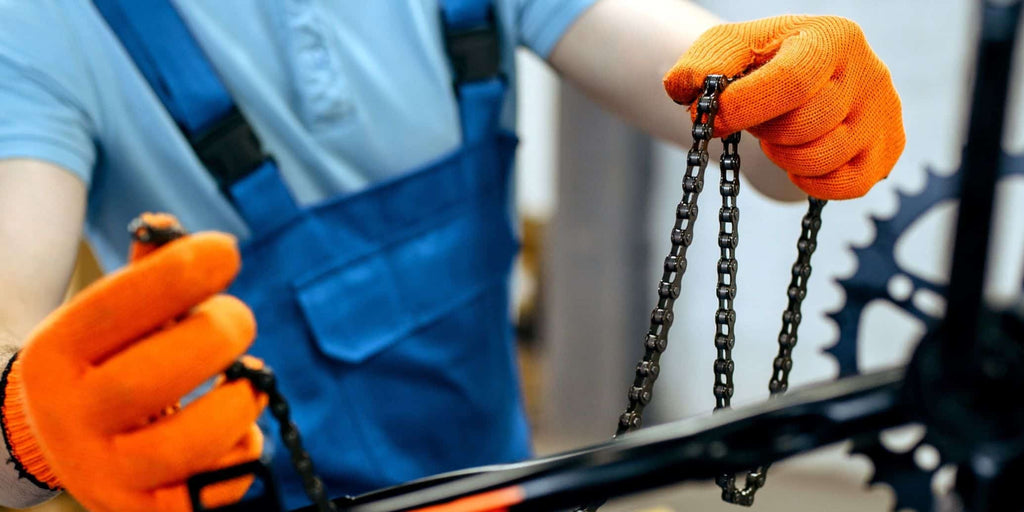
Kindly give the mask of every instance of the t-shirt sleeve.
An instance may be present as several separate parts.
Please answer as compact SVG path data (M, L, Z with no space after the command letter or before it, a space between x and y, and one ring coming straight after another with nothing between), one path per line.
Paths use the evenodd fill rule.
M524 45L543 58L547 58L549 54L565 32L579 16L598 0L514 0L520 44Z
M82 102L83 90L92 84L80 55L74 48L73 37L63 24L59 14L45 6L12 2L0 5L0 159L27 158L47 161L71 172L88 185L96 159L95 128Z

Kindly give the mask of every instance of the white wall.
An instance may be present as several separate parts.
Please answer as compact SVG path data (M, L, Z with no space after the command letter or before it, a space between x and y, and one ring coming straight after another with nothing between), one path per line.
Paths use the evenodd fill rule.
M861 24L873 48L889 65L903 101L907 148L892 175L865 198L827 205L808 297L791 382L795 386L835 376L834 360L820 351L833 344L838 330L823 314L838 308L844 300L835 279L852 274L856 264L849 247L870 242L874 236L869 215L887 216L895 212L897 190L918 191L924 184L926 165L948 173L959 163L974 55L976 3L969 0L843 1L792 0L771 2L737 0L730 2L704 2L712 11L733 22L786 13L834 14L849 17ZM746 183L741 195L739 295L737 299L736 403L765 398L788 281L804 203L783 204L764 198ZM700 203L702 214L689 255L690 267L684 281L684 293L677 305L677 318L654 405L658 418L667 419L706 413L713 407L712 382L715 263L717 256L714 215L720 203L715 186L718 168L708 167L708 184ZM519 132L522 137L517 164L518 207L522 214L548 218L556 208L555 182L558 138L558 79L545 64L525 50L518 53ZM645 227L652 241L648 265L651 305L680 188L679 184L684 164L684 151L660 143L655 152L655 175L651 189L651 225ZM1024 179L1004 185L1004 204L998 236L1003 248L996 256L992 290L1005 299L1020 289L1024 238ZM895 309L880 305L867 314L860 361L866 369L903 363L921 328L903 319ZM953 207L938 208L902 243L901 264L922 276L944 276L948 269L948 236ZM1008 150L1024 151L1024 132L1019 121L1022 101L1015 101ZM621 403L607 405L617 411ZM744 163L756 160L747 154ZM720 151L715 142L712 155Z
M544 61L525 49L519 49L516 54L518 99L517 104L518 132L522 140L517 154L516 171L517 206L521 215L548 219L555 211L555 164L557 156L556 149L558 142L558 77Z

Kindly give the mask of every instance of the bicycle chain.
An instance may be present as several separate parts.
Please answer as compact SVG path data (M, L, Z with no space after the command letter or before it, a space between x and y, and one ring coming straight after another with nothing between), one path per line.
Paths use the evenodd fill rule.
M290 408L285 398L278 388L275 374L268 368L250 368L240 361L236 361L225 370L224 374L227 381L247 379L255 389L267 395L269 402L267 407L279 425L281 438L290 455L292 464L302 480L304 491L319 512L336 512L337 508L327 495L323 482L316 473L309 453L304 449L299 430L290 417Z
M697 114L692 131L694 141L687 155L686 171L683 180L683 197L676 209L676 219L671 234L671 248L664 262L664 273L658 285L658 304L652 312L650 326L644 341L644 356L636 368L635 379L628 393L629 404L619 420L616 436L638 429L642 426L642 411L653 399L653 386L660 372L660 356L667 348L669 331L674 319L673 306L680 293L680 283L687 267L686 252L692 241L692 233L698 212L697 199L703 188L705 171L709 159L707 147L713 134L714 119L719 107L718 97L730 80L721 75L709 75L705 80L702 92L696 103ZM714 363L716 410L729 408L734 389L732 350L735 344L734 328L736 316L733 304L736 294L736 283L739 210L736 201L739 190L740 157L738 151L740 131L722 139L724 150L720 161L722 206L719 212L719 231L718 242L721 252L717 267L718 281L716 293L719 303L715 316L716 328L715 342L717 357ZM811 271L810 258L816 247L816 237L821 225L820 213L827 201L809 197L809 208L802 220L802 230L798 243L798 257L792 268L792 279L787 290L788 304L782 316L783 323L778 340L780 350L773 362L774 371L768 387L773 396L788 389L788 374L792 368L792 351L797 341L797 330L801 320L800 310ZM715 480L722 489L723 501L741 505L752 506L754 495L765 483L768 465L748 472L744 489L735 488L736 475L722 475ZM596 503L576 509L580 512L594 512L602 503Z
M629 404L625 412L620 416L615 437L639 429L642 425L642 415L645 407L653 397L653 386L660 372L660 356L667 348L669 331L674 319L674 304L680 293L680 284L687 267L686 252L692 241L693 228L698 214L697 200L704 186L704 176L709 159L708 146L712 136L714 118L718 110L718 94L725 88L726 78L720 75L710 75L705 79L702 92L696 103L697 115L692 129L693 143L687 155L686 169L682 184L683 196L676 209L676 216L670 239L671 247L663 265L663 274L658 286L659 301L651 314L650 326L644 341L644 354L636 369L634 382L628 393ZM605 501L598 501L577 508L575 512L595 512Z
M697 116L692 129L694 141L687 155L687 166L683 181L683 197L676 209L676 220L670 236L671 246L658 287L659 300L651 315L650 327L644 341L645 354L637 367L634 382L628 394L629 404L619 420L616 436L638 429L642 426L642 413L653 397L653 386L660 372L660 356L667 348L669 331L674 319L674 304L680 293L680 284L687 267L686 252L692 241L694 225L698 214L697 200L704 186L704 176L709 159L708 146L713 134L714 119L719 107L718 97L729 80L721 75L709 75L705 80L703 90L697 101ZM722 139L724 148L721 163L720 191L722 198L722 207L719 212L719 244L721 255L718 264L718 277L715 345L718 353L714 366L716 410L729 408L733 392L733 373L735 366L731 353L735 343L733 301L736 295L736 283L739 210L736 201L739 190L740 157L738 153L739 131ZM787 293L789 301L783 316L783 325L778 339L779 351L773 363L774 371L769 386L772 396L788 389L788 376L792 366L792 351L797 341L797 331L801 318L800 310L811 271L810 258L816 247L816 237L821 224L820 213L827 201L810 198L808 211L802 221L802 232L798 244L798 258L792 269L792 278ZM336 507L328 498L322 481L316 474L309 454L303 447L298 427L290 420L290 408L277 387L276 378L268 368L251 369L238 360L225 371L226 380L246 379L258 390L268 395L270 412L279 424L281 438L302 481L305 492L320 512L336 512ZM735 488L735 475L722 475L715 481L723 489L722 500L741 505L752 505L755 492L765 484L767 465L748 472L744 489ZM600 503L576 509L582 511L596 511ZM160 244L180 235L176 233Z
M797 244L798 257L791 269L791 280L787 290L788 304L782 315L782 325L778 338L778 353L773 362L773 374L768 384L771 396L783 393L788 389L788 377L793 365L792 351L796 344L798 328L802 318L801 309L811 271L810 259L817 246L817 234L821 226L821 212L827 201L811 197L809 201L808 210L801 222L802 231ZM732 329L736 314L732 308L732 300L735 296L735 259L731 259L738 241L735 236L727 238L726 223L725 155L723 155L723 206L719 237L719 243L722 248L722 257L719 261L719 286L718 291L720 306L715 318L720 328L715 341L719 356L715 363L716 384L714 391L717 401L716 410L730 407L733 390L732 373L735 367L731 356L734 340ZM722 490L722 499L727 502L751 507L756 492L765 485L769 464L747 472L743 489L735 486L736 476L732 474L719 475L715 482ZM731 285L723 289L723 267L727 268ZM732 235L736 234L738 215L736 210L732 225ZM722 335L723 321L728 329L727 337ZM728 248L726 242L731 242L732 246ZM728 292L726 301L722 296Z
M659 300L651 315L650 327L644 342L645 353L636 370L634 383L628 394L629 404L625 412L620 416L616 436L641 428L643 410L653 397L653 386L660 372L660 356L667 348L668 334L674 319L673 308L680 291L680 284L687 267L686 252L692 241L694 224L698 214L697 200L704 184L704 175L709 158L707 148L712 135L713 120L718 109L718 95L725 85L724 76L712 75L705 80L703 92L697 102L698 113L692 131L694 142L688 153L686 173L683 180L683 197L676 209L676 218L671 234L671 248L664 262L664 271L658 287Z
M817 247L817 235L821 225L821 212L827 201L810 197L808 209L801 222L802 231L797 243L798 257L791 269L791 281L787 290L788 304L782 316L782 325L778 339L779 351L773 363L773 375L769 384L769 392L774 395L785 392L788 388L788 379L792 366L792 351L798 340L797 332L802 319L801 306L807 292L807 284L812 271L810 259Z
M736 280L738 265L735 252L739 241L738 233L739 211L737 204L737 198L739 191L739 177L740 159L736 149L740 139L740 131L722 139L724 149L720 162L721 173L720 186L722 206L719 212L719 227L718 244L720 248L720 258L717 265L718 279L716 293L718 300L718 308L715 315L716 331L714 341L717 352L717 358L714 363L715 382L713 392L716 399L716 410L729 407L733 391L733 378L734 364L731 353L735 343L735 325L736 315L733 304L737 291Z
M305 493L316 507L318 512L337 512L336 506L328 497L322 481L316 473L309 453L304 449L299 430L290 417L290 408L284 396L278 389L276 377L268 367L250 368L239 360L231 364L223 373L227 382L243 379L247 379L256 390L267 395L269 410L279 425L281 439L289 453L294 468L302 480ZM134 240L159 247L188 234L180 225L162 226L154 226L147 223L142 216L131 222L128 229Z

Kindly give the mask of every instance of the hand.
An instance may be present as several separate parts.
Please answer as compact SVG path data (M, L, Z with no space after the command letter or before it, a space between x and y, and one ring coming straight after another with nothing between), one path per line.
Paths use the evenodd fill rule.
M234 240L227 235L208 233L178 239L94 284L45 319L31 334L25 348L10 369L8 392L17 395L5 403L5 412L22 418L21 453L34 454L35 465L55 476L84 506L95 512L190 511L185 480L194 474L256 459L262 450L262 435L254 424L266 401L247 381L219 382L216 387L182 409L169 408L190 391L221 372L249 348L255 334L255 320L242 301L217 293L226 288L239 270L240 260ZM238 480L215 486L204 492L204 501L211 505L231 503L242 497L250 482Z
M903 150L905 142L900 101L885 64L872 52L859 26L845 18L826 16L783 16L747 22L718 25L702 34L663 79L666 91L677 103L690 104L699 96L705 76L717 74L738 78L720 95L720 108L714 122L716 137L747 129L760 140L762 149L770 159L786 171L793 182L810 195L824 199L844 199L862 196L876 183L889 174Z

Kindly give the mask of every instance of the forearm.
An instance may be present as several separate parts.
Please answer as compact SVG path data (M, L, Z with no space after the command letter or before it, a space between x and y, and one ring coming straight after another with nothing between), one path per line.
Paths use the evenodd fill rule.
M73 265L85 206L85 187L78 179L54 165L39 161L20 159L0 160L0 369L3 373L0 382L0 424L4 428L0 440L0 506L22 508L43 502L58 493L39 481L29 477L25 467L41 467L41 450L30 432L25 418L19 380L7 371L12 357L23 344L30 331L61 303ZM50 481L48 472L35 469L33 474Z
M10 327L4 323L0 323L0 430L0 507L23 508L33 507L51 499L61 492L34 478L25 465L39 465L36 460L41 454L39 447L28 428L24 418L23 403L20 399L20 385L11 376L12 362L22 345L27 326L39 321L39 313L15 323L15 327ZM22 332L21 336L15 335L14 331ZM27 456L31 461L22 460Z
M42 319L62 303L74 265L85 209L86 190L84 184L70 173L52 164L28 159L0 159L0 331L0 343L4 336L13 337L17 346Z
M662 84L663 76L701 33L721 21L703 8L684 0L600 0L572 25L551 53L549 61L562 76L580 88L604 107L655 136L675 143L688 145L690 121L665 93Z
M690 118L687 112L668 97L662 85L663 76L703 32L722 21L701 7L683 0L600 0L573 24L556 46L549 58L551 65L566 79L573 83L605 108L652 135L685 148L692 143ZM791 200L804 197L785 177L783 173L760 155L752 137L747 136L749 143L742 150L746 159L744 168L752 184L764 194L780 200Z

